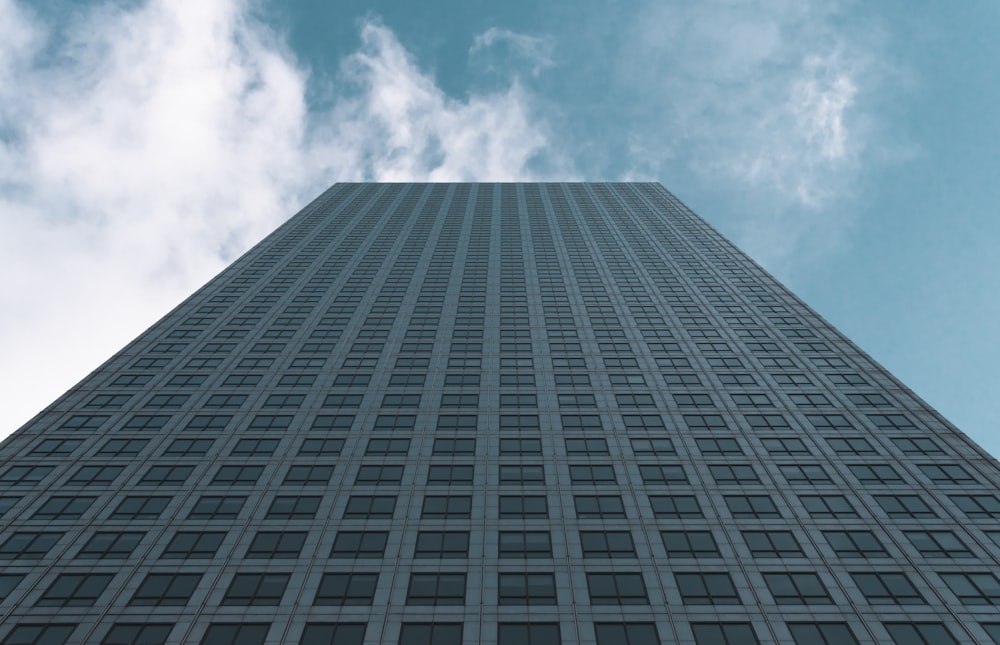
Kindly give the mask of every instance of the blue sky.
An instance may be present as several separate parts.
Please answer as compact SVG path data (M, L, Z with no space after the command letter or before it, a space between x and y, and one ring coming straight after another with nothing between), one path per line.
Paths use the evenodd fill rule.
M627 0L376 2L353 1L45 2L0 1L0 268L1 435L15 429L334 180L659 180L984 447L999 455L1000 311L1000 145L1000 4L984 0L946 3L775 0L771 2Z

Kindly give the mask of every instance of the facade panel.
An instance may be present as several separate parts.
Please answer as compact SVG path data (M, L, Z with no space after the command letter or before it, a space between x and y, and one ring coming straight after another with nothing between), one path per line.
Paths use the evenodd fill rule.
M0 449L0 593L3 643L552 643L1000 643L1000 535L997 463L658 184L337 184L8 439Z

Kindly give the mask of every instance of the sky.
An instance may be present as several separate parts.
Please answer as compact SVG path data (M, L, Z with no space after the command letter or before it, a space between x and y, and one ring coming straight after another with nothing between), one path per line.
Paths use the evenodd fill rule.
M673 0L438 0L433 3L380 0L0 1L0 437L14 431L334 181L659 181L993 455L1000 455L1000 144L1000 3L984 0L958 2Z

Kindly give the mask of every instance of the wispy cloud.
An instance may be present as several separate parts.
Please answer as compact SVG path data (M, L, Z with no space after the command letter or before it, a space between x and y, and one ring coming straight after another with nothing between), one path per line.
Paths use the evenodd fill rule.
M526 61L531 64L531 72L533 76L538 76L542 71L555 65L554 57L555 41L551 36L534 36L496 27L491 27L484 32L476 36L470 51L472 55L484 53L499 48L506 48L508 53Z
M256 20L239 0L202 3L153 1L139 5L100 5L59 25L48 23L14 0L0 0L0 267L6 278L0 285L0 355L6 357L0 380L4 400L0 436L14 429L238 254L319 190L336 180L510 180L563 171L565 162L553 153L545 126L532 112L532 95L515 82L493 93L449 99L403 48L389 29L372 21L361 26L362 45L334 80L329 110L311 113L305 99L310 77L275 34Z
M885 65L878 62L883 39L876 25L847 29L839 25L839 2L820 5L781 0L748 3L729 0L708 0L696 3L646 2L626 31L618 71L622 89L640 103L658 107L654 117L639 119L632 125L632 176L660 176L669 164L683 163L706 182L724 183L745 194L745 243L756 255L773 260L793 253L806 235L843 229L843 216L837 214L838 226L830 226L831 206L856 193L867 150L878 135L873 125L874 97L886 75ZM682 151L679 159L663 151Z

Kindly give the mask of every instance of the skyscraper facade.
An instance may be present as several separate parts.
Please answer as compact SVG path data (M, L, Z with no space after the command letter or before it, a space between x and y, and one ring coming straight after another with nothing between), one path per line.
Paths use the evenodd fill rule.
M308 643L429 645L586 643L590 645L717 644L1000 643L1000 506L997 463L658 184L336 184L0 446L0 644Z

